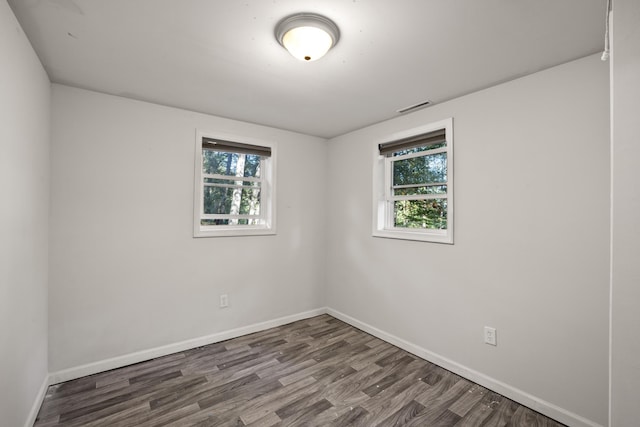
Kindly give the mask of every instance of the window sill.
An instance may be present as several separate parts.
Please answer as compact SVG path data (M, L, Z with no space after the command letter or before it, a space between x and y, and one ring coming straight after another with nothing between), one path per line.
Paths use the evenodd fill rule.
M372 236L375 237L408 240L437 243L448 244L453 244L453 237L451 233L434 231L412 231L397 229L380 229L372 231Z
M229 227L225 226L224 228L218 228L214 229L208 228L201 228L194 231L193 238L220 237L237 237L248 236L271 235L275 235L277 231L273 228L261 227Z

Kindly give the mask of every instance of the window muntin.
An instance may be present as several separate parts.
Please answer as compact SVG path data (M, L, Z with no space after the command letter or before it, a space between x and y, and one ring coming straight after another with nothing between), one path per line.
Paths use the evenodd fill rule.
M195 237L264 234L275 234L273 188L273 169L274 159L272 154L273 146L269 144L259 145L203 136L199 134L196 143L196 184L194 231Z
M453 157L453 145L452 118L414 130L407 136L377 145L376 160L374 171L375 186L374 191L374 236L448 243L453 243Z

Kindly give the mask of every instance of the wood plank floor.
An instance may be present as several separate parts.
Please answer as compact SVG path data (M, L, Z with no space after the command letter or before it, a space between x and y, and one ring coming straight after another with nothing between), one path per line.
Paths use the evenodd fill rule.
M51 386L40 410L35 426L108 426L112 427L179 426L416 426L559 426L563 425L512 401L327 315L323 315L264 331Z

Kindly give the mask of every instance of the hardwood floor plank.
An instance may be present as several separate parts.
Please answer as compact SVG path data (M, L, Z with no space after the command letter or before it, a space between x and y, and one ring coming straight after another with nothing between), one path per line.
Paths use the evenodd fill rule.
M149 406L145 403L139 404L141 405L131 407L108 416L90 422L82 423L83 427L115 426L121 427L125 427L131 424L134 419L140 425L142 425L143 421L150 419Z
M316 360L311 359L293 363L279 363L279 365L269 370L257 374L264 380L276 378L280 379L284 376L287 376L295 373L317 364ZM282 385L288 385L287 383Z
M382 358L378 359L375 363L382 367L392 366L399 363L402 364L407 364L416 359L405 352L405 351L400 349L396 349L397 351Z
M309 406L303 407L301 409L282 421L279 425L283 427L292 426L309 425L309 426L313 425L314 417L332 406L326 399L322 399Z
M248 401L243 405L238 408L242 419L245 424L251 424L271 413L275 413L277 409L295 400L300 395L300 391L318 382L313 378L309 377L298 382L289 384L285 386L273 393L263 395L255 399Z
M396 383L406 376L408 373L408 367L415 359L408 357L404 357L396 360L392 365L387 365L388 370L385 370L388 374L368 387L361 391L371 397L373 397L387 388Z
M370 415L362 420L358 425L365 427L373 425L392 416L408 403L414 400L414 398L430 386L420 381L414 381L410 386L401 392L396 394L384 392L362 403L362 407L368 411Z
M181 366L184 361L185 357L183 353L178 353L161 357L144 362L133 364L122 368L111 370L96 374L85 378L93 378L96 382L96 387L100 387L110 383L125 380L137 375L142 375L150 372L161 371Z
M379 426L405 426L409 424L419 413L425 409L422 405L414 400L412 400L393 414L388 417L379 423L374 425Z
M361 391L383 375L382 368L375 364L371 364L351 375L345 380L340 380L333 384L329 389L325 391L324 396L335 405L343 404L351 406L359 403L362 399L366 400L370 397ZM377 371L380 375L375 375Z
M164 372L163 371L157 372L152 372L136 376L131 377L128 381L133 384L140 382L148 382L152 383L163 382L174 378L181 377L183 373L179 370L174 371Z
M136 397L137 399L146 400L150 402L157 401L155 407L151 408L151 416L158 416L196 403L200 400L211 396L211 391L214 387L202 377L194 377L186 382L165 387L151 394L144 394Z
M343 414L331 422L326 424L318 424L323 425L339 427L345 426L356 425L362 421L368 414L366 410L359 406L354 408L350 408Z
M442 414L435 419L430 425L432 427L453 427L459 422L462 417L456 414L449 410L445 410Z
M96 389L96 379L91 377L84 377L86 378L81 378L75 381L58 384L50 386L47 393L47 397L51 400L64 399L75 394L79 394Z
M199 405L194 403L186 406L182 406L170 411L166 411L162 413L149 413L144 422L139 422L139 427L159 427L169 425L176 422L180 422L190 415L201 413Z
M474 405L460 421L455 425L458 427L485 426L485 420L490 417L495 407L502 401L503 397L490 391L486 391L481 390L479 393L482 397L479 402Z
M524 426L560 427L559 423L364 332L328 315L322 315L226 341L192 349L52 386L48 390L36 421L35 427L191 427L197 427L374 426L487 427Z
M561 425L556 422L545 417L538 413L537 413L530 409L520 405L515 411L513 415L507 424L507 427L555 427Z
M500 427L505 426L512 419L513 415L517 409L520 405L508 399L503 399L494 409L489 417L485 421L485 426L490 427Z
M355 360L351 362L351 366L355 369L359 371L365 367L369 365L374 364L378 367L382 368L375 363L375 358L368 356L384 356L393 352L397 349L391 345L391 347L383 346L376 346L370 347L367 345L370 348L363 353L363 357L366 352L367 357L360 359Z
M239 407L253 401L257 398L263 395L268 395L283 388L283 386L277 381L273 381L268 383L260 384L254 389L250 389L236 395L209 408L210 412L214 413L220 417L232 418L237 414L239 419L243 412L238 411ZM295 397L291 396L285 395L285 400L293 399ZM246 394L248 390L251 394Z
M78 418L93 417L96 413L100 413L102 417L112 414L108 410L122 404L128 404L133 396L130 394L123 394L98 402L60 414L60 423L67 423Z
M129 381L125 379L99 388L74 395L73 399L67 397L63 399L56 399L52 397L44 402L40 410L39 415L44 418L48 418L55 415L59 418L60 413L83 407L93 402L103 399L109 394L113 395L122 392L122 390L130 385Z
M302 369L289 373L291 374L285 375L280 377L279 380L283 385L287 385L296 382L305 377L312 376L317 372L327 367L335 366L333 362L323 362L319 363L314 359L312 359L314 363L310 364Z
M425 406L425 410L418 416L414 418L407 426L421 426L434 424L436 420L440 418L445 411L465 393L467 393L472 384L468 380L460 379L443 393L435 397L430 393L430 398L425 399L422 395L417 396L415 400Z
M199 400L198 403L201 409L206 409L216 404L227 400L234 395L240 392L242 387L252 383L261 379L255 374L251 374L216 387L210 390L210 396Z
M464 417L483 397L487 390L484 388L476 384L474 384L469 390L448 408L452 412L460 416L460 417Z
M299 398L292 402L275 410L276 415L283 420L287 419L298 414L306 408L315 404L319 401L324 399L314 393L309 394L305 394ZM330 405L326 408L333 406L327 401Z
M271 427L279 424L282 420L273 412L271 412L266 415L253 423L245 424L249 427Z

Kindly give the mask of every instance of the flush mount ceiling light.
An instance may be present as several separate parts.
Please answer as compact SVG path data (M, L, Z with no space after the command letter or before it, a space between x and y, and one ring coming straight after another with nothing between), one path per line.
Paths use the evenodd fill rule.
M339 29L335 23L326 17L317 14L309 13L300 13L286 17L278 23L275 29L275 35L278 42L290 52L295 58L305 61L314 61L322 57L338 42L340 35Z

